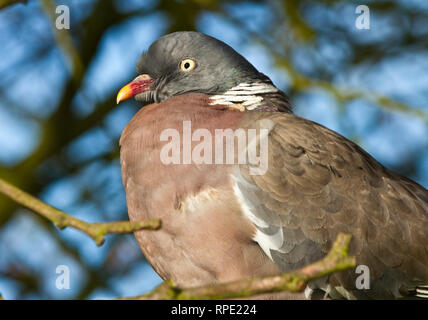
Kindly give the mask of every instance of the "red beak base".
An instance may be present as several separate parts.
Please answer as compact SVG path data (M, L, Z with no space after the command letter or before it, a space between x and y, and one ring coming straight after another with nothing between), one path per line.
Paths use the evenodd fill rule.
M140 93L145 92L150 90L150 86L153 82L154 80L148 75L146 73L135 78L133 81L121 88L117 95L117 96L116 100L117 104L121 101L128 99Z

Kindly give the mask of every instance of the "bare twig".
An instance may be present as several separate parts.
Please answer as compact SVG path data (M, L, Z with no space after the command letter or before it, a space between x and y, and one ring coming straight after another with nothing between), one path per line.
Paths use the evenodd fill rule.
M0 178L0 193L2 193L18 203L53 222L59 229L62 229L69 226L79 230L87 234L95 241L97 245L101 245L104 241L105 235L111 233L130 233L135 231L144 229L151 230L155 230L161 228L161 221L158 219L153 219L145 221L138 221L132 222L126 221L122 221L103 223L89 223L78 219L56 208L49 205L27 193L12 185Z
M11 5L19 3L24 3L24 4L28 1L26 0L0 0L0 9L2 9Z
M428 124L428 114L423 111L397 100L370 90L348 87L344 87L336 85L334 83L306 76L297 70L289 61L286 54L277 49L274 43L259 33L249 30L240 20L235 18L227 13L223 9L216 12L221 16L226 19L240 29L246 31L252 39L254 39L264 46L270 49L273 58L277 66L287 71L291 81L293 88L300 92L305 92L315 88L319 88L331 94L340 102L346 102L355 99L363 99L377 105L387 111L397 111L408 115L417 117L422 120L425 124ZM301 34L305 33L307 39L311 38L311 30L306 28L302 23L298 28L293 29L294 31L298 30Z
M84 73L84 67L75 45L73 43L72 38L68 30L64 29L58 30L55 25L57 16L56 18L55 12L56 8L55 2L51 0L40 0L41 5L47 16L49 17L52 24L55 39L65 58L68 60L70 72L72 76L73 81L77 84L82 77Z
M241 298L253 296L266 293L274 293L282 291L297 292L303 291L309 281L340 271L355 267L356 263L355 257L348 257L348 249L351 239L351 235L340 233L337 238L328 254L321 260L298 270L277 275L245 279L230 282L192 288L180 288L176 286L170 281L164 282L152 291L140 296L118 299L153 299L176 300L209 299L220 299Z
M294 88L299 91L303 92L312 90L314 88L320 88L330 93L340 102L349 101L355 99L364 99L378 105L384 109L402 112L411 116L415 116L419 118L427 124L428 124L428 113L391 98L377 93L373 91L363 89L349 88L338 86L330 82L322 80L310 78L300 73L287 61L283 57L274 51L273 53L274 58L278 65L286 70L290 76L293 82Z

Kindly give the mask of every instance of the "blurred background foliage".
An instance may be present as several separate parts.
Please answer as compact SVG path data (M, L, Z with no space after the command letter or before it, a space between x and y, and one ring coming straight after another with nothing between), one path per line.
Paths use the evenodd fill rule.
M297 114L320 123L357 142L386 166L408 176L428 188L428 2L415 0L389 1L264 1L171 0L121 1L115 0L31 1L6 6L0 10L0 176L10 182L51 204L86 221L111 221L127 219L125 198L120 175L118 139L124 127L141 105L129 100L116 107L115 96L120 87L135 77L135 63L142 51L161 35L178 30L198 30L223 40L243 55L289 95ZM98 247L85 235L73 229L59 231L49 222L23 209L0 195L0 291L6 299L27 298L44 299L106 298L135 295L149 290L161 281L145 261L132 235L108 236L105 245ZM57 30L54 26L56 5L69 5L71 21L69 30ZM360 30L355 27L355 9L361 3L370 7L370 30ZM70 269L70 290L58 290L55 286L57 265L67 265ZM1 7L9 1L0 1Z

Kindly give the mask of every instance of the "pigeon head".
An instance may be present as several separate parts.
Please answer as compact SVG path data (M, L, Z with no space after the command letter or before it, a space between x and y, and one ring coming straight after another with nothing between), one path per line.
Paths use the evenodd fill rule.
M244 58L228 45L214 38L198 32L177 32L161 37L151 45L147 52L143 53L137 64L137 71L139 75L130 83L120 90L117 97L117 102L133 97L139 101L149 102L153 101L160 102L177 95L194 92L204 93L211 95L221 95L239 86L248 88L252 84L263 83L278 91L267 77L261 73ZM240 92L241 96L246 92Z

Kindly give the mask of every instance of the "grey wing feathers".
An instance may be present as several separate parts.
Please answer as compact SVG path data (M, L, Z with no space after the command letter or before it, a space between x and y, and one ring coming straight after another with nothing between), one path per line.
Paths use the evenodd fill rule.
M386 169L353 142L322 126L291 114L250 112L245 125L249 128L259 128L268 120L272 122L268 138L268 171L263 175L250 175L249 165L239 165L235 175L236 187L241 193L262 236L263 248L283 271L299 268L324 256L340 231L354 235L349 252L357 257L357 264L368 265L373 286L364 295L382 298L400 296L419 283L428 283L428 191L416 183ZM352 293L355 288L356 271L352 270L329 277L330 287L342 287Z

